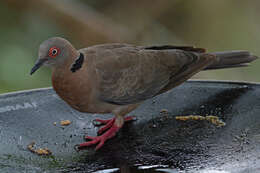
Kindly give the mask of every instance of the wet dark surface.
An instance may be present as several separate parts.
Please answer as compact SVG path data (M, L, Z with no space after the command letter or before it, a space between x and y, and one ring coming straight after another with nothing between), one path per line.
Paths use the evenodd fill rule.
M93 126L92 120L98 117L108 119L112 115L95 115L80 113L67 106L51 89L46 89L9 94L0 96L0 172L91 172L114 168L116 172L137 173L144 171L135 165L168 165L164 168L173 172L202 172L206 170L215 170L236 173L250 172L255 173L260 173L260 85L256 84L242 83L190 81L166 93L147 101L129 115L137 115L138 120L125 125L116 137L108 141L103 148L96 152L92 148L78 152L74 150L74 145L82 142L85 134L95 136L98 128ZM216 115L227 124L223 127L218 127L206 121L197 121L191 120L184 122L175 120L176 115ZM52 151L53 156L39 156L28 151L27 147L32 141L36 142L37 147L46 147ZM59 123L62 120L71 120L72 124L62 128ZM160 168L144 170L146 172L160 172ZM168 111L161 112L162 108ZM54 122L58 122L55 127Z

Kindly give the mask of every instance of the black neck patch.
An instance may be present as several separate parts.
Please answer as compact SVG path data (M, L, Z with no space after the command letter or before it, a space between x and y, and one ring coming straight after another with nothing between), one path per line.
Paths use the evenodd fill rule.
M70 70L74 73L75 72L81 68L84 61L84 56L81 52L80 55L75 61L72 65Z

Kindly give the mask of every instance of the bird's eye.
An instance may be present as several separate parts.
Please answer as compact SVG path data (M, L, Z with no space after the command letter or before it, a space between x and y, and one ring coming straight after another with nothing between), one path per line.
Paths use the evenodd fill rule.
M60 49L56 47L51 47L49 50L49 55L48 53L49 57L55 58L60 52Z

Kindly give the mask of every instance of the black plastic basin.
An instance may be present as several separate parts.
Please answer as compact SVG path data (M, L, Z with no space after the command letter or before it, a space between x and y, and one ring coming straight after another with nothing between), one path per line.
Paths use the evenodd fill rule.
M130 114L138 117L137 121L126 124L116 137L108 141L103 148L96 152L91 148L78 152L74 149L74 145L83 142L85 134L95 136L98 128L93 126L92 121L96 118L111 118L111 115L84 114L72 109L59 98L51 88L41 89L5 94L0 96L0 172L65 172L91 172L104 169L132 167L139 164L144 165L168 165L169 168L194 172L208 170L216 170L235 173L260 173L260 85L251 83L212 81L190 81L166 93L147 101L141 106ZM175 120L176 115L216 115L227 124L223 127L218 127L206 121L189 120L184 122ZM29 151L26 146L34 140L37 148L47 148L52 151L52 156L40 156ZM61 120L71 120L71 125L63 127L59 124ZM56 127L53 122L57 122Z

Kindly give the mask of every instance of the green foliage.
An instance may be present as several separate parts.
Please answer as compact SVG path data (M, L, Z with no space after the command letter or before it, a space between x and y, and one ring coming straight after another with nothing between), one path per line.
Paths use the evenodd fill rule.
M259 1L227 0L212 1L206 0L192 0L188 1L174 0L156 1L154 4L147 0L141 1L134 0L132 1L120 0L110 1L106 0L98 1L89 1L77 1L83 3L86 11L89 10L88 5L96 13L100 14L100 18L104 17L126 28L135 34L128 37L133 40L121 40L124 42L129 42L141 45L162 44L182 44L189 45L194 44L198 47L204 47L212 51L218 51L234 49L243 49L248 50L259 56L260 52L258 48L260 42L259 27L260 23L258 19L259 13L258 9ZM0 1L0 47L1 51L0 60L0 93L42 87L46 87L51 85L51 76L50 69L42 69L32 76L29 75L30 70L34 63L37 57L38 47L41 42L46 39L53 36L61 36L69 39L76 47L81 46L88 46L82 36L78 32L83 29L82 26L67 21L71 18L65 17L61 14L51 13L49 9L44 6L36 8L37 3L34 3L35 8L29 8L26 6L32 1L26 0L24 3L13 0L11 1ZM248 68L222 70L216 71L209 71L200 73L194 78L256 81L260 81L258 76L259 72L260 61L258 61ZM90 18L93 16L79 16L88 21L92 20L95 24L97 18ZM97 43L101 39L94 40L92 35L88 45ZM65 1L72 4L71 8L74 8L75 1ZM100 33L108 29L105 25L102 31L96 31ZM77 11L77 7L73 10Z

